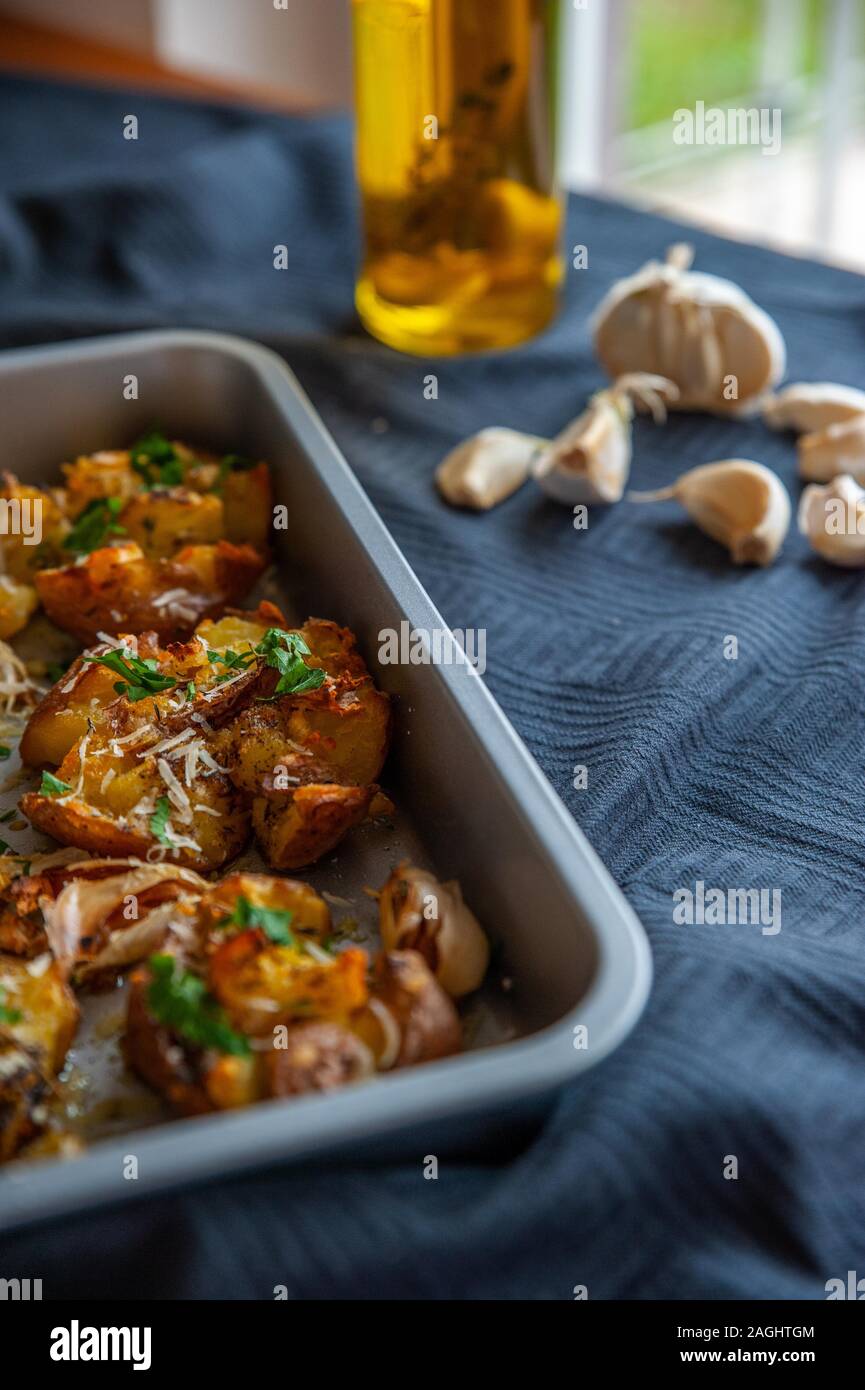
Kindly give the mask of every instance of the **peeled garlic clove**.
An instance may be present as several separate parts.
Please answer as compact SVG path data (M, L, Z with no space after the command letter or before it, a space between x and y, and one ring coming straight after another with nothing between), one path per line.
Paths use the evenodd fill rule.
M801 436L798 442L799 470L800 476L809 481L820 482L830 481L842 474L848 474L860 481L865 481L865 413L815 432Z
M865 492L850 476L839 476L826 486L812 484L805 488L800 499L798 518L799 529L808 539L814 550L829 562L842 567L856 568L865 567Z
M691 270L692 248L680 244L670 248L666 262L651 261L635 274L613 285L593 317L595 351L613 380L628 372L660 373L674 381L680 390L679 409L700 409L722 414L742 414L759 407L760 398L783 378L786 358L785 343L776 323L733 282ZM726 399L727 384L735 377L737 398Z
M463 901L460 886L456 881L441 883L428 871L403 863L393 871L379 896L379 906L381 937L385 951L416 950L422 955L441 986L451 997L460 997L478 988L484 979L489 962L489 943L477 920Z
M508 497L526 481L532 460L547 441L503 427L491 427L482 430L453 449L440 464L435 475L439 490L444 498L453 505L485 511Z
M794 383L765 399L763 407L764 421L773 428L794 430L798 433L820 432L835 424L843 423L865 413L865 392L856 388L830 383Z
M670 487L653 493L629 494L629 500L639 501L678 500L701 530L728 548L735 563L767 565L774 560L788 531L791 513L789 495L778 477L766 467L753 461L735 459L716 462L694 468L683 475Z
M631 373L623 376L611 387L596 393L591 399L585 411L540 452L533 468L533 477L547 495L564 504L609 504L620 500L629 474L632 455L632 437L631 424L635 401L650 411L658 423L664 419L666 403L677 399L678 388L665 378L642 373Z

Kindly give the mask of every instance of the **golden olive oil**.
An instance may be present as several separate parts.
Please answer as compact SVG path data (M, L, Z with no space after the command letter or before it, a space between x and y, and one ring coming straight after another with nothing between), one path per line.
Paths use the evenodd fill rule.
M563 268L560 247L562 208L554 172L554 124L557 0L353 0L357 123L357 165L362 204L365 252L356 290L357 308L369 331L384 342L408 352L449 354L507 347L538 333L555 314Z

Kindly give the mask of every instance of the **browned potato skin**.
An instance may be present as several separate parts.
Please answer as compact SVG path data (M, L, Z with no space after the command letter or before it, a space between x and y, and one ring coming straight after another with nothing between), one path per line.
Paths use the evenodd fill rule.
M61 763L69 751L87 731L89 719L93 716L94 706L103 708L118 699L113 687L118 677L106 667L85 661L82 654L44 696L31 715L20 743L20 755L23 763L35 767L55 767Z
M78 1007L73 994L61 977L58 967L53 962L43 974L35 977L29 973L25 962L13 956L0 957L0 974L4 978L7 1007L18 1009L23 1014L20 1022L0 1024L0 1162L12 1157L21 1145L33 1137L42 1127L33 1112L50 1094L51 1078L61 1067L77 1027Z
M7 535L0 537L0 552L3 558L2 570L17 581L32 585L35 572L46 563L46 558L62 559L62 541L69 527L57 503L50 494L39 488L20 483L13 474L7 472L2 475L0 495L3 500L29 499L40 504L42 517L42 538L39 545L26 544L23 535Z
M315 862L335 847L349 830L364 820L377 788L315 783L282 793L274 793L272 798L258 797L253 802L253 827L269 866L281 870L295 870Z
M118 776L101 798L95 774L81 796L66 802L34 791L26 793L19 802L21 811L34 826L63 843L75 846L100 856L120 858L131 857L145 858L156 842L149 830L149 817L141 825L122 825L123 811L131 808L114 804L120 792L131 805L140 798L127 795L129 783L121 787L122 778ZM183 827L201 845L202 853L184 847L170 854L170 862L206 873L220 868L242 850L248 840L249 818L244 801L224 776L215 773L208 783L211 794L209 805L218 800L219 820L198 812L191 826ZM153 768L142 764L130 774L142 797L152 790L163 796L165 787ZM73 750L57 772L60 780L74 786L78 774L77 751Z
M358 651L353 633L327 620L311 619L299 630L312 651L306 665L325 669L330 679L315 692L248 707L235 723L226 757L234 781L253 797L253 824L269 866L290 871L314 862L335 847L346 833L365 818L378 789L374 783L386 757L390 733L389 698L376 688ZM275 769L283 768L290 785L280 788Z
M127 1021L123 1047L128 1064L144 1081L165 1098L173 1110L185 1115L203 1114L213 1109L201 1080L197 1053L186 1048L182 1040L160 1025L150 1012L147 996L152 977L147 966L134 971L130 979Z
M336 1089L359 1079L366 1073L368 1053L357 1037L345 1028L326 1022L310 1022L296 1025L289 1030L286 1048L274 1048L264 1055L267 1091L273 1097L285 1097Z
M87 645L96 643L100 631L113 635L154 630L163 641L184 640L202 618L214 615L243 598L263 572L266 560L249 546L220 541L213 545L186 545L170 559L149 560L134 541L93 551L82 564L41 571L35 579L38 594L50 619ZM183 608L193 616L184 617L169 605L161 607L155 601L174 588L184 590Z
M459 1016L453 1002L440 986L419 953L414 951L382 952L376 962L372 994L390 1010L401 1030L401 1046L394 1067L403 1067L458 1053L462 1047L462 1032ZM356 1023L357 1031L372 1047L375 1054L380 1056L381 1042L375 1038L380 1027L374 1015L360 1015Z

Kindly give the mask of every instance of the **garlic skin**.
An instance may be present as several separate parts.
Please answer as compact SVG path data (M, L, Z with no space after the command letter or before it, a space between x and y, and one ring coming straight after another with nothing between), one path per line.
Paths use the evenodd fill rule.
M666 378L632 372L621 377L612 386L593 394L585 411L540 452L532 469L534 479L546 494L557 501L570 506L577 504L610 504L621 500L629 474L632 456L632 424L635 402L650 410L656 422L661 423L666 417L666 404L678 398L678 388Z
M532 461L546 440L503 427L490 427L481 430L451 450L437 467L435 478L440 494L452 505L477 510L488 510L514 493L527 479Z
M680 243L668 249L666 262L650 261L637 273L614 284L593 316L594 347L599 359L612 380L632 371L659 374L675 382L680 391L675 408L729 415L751 414L759 408L762 397L782 380L786 363L786 347L778 325L733 282L708 274L692 271L693 247ZM726 379L736 376L739 392L735 400L725 399Z
M865 414L865 392L856 388L832 383L794 383L765 398L763 404L763 419L772 429L794 430L798 435L822 431L833 425L843 423Z
M672 499L679 501L699 528L727 548L735 564L769 565L774 560L787 534L791 517L791 506L788 493L778 477L763 465L749 460L731 459L702 465L686 472L670 487L651 493L630 493L629 500L642 502Z
M800 532L806 536L813 549L831 564L847 568L865 568L865 491L849 476L838 476L827 485L811 484L803 490L798 511L798 524Z
M849 475L861 482L865 482L865 414L855 416L847 421L829 425L826 429L801 436L798 442L799 471L801 478L815 482L828 482L843 474Z
M489 962L489 943L475 916L464 903L458 881L441 883L428 871L402 862L391 874L379 896L379 912L382 943L385 951L414 950L421 954L440 985L451 997L458 998L477 989L483 981Z

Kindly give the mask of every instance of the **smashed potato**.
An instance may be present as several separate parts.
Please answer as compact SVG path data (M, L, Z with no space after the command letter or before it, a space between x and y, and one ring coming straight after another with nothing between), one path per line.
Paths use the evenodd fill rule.
M78 1006L56 963L47 954L29 962L5 954L0 957L0 1162L12 1157L21 1146L40 1132L47 1119L46 1102L50 1097L53 1078L63 1064L78 1023Z
M127 632L155 631L164 641L186 637L203 617L215 615L244 598L264 570L265 560L252 547L221 540L214 544L189 544L169 558L149 559L135 541L96 549L80 562L36 573L36 590L49 619L85 643L94 643L102 632L114 636Z
M378 788L374 782L386 755L390 720L388 698L376 689L348 631L318 619L291 630L277 607L264 602L252 613L234 611L199 624L189 642L163 645L157 631L98 644L84 653L34 710L21 742L22 760L33 767L55 767L38 792L26 793L20 807L34 825L64 842L105 856L169 854L176 862L200 869L219 869L243 847L252 825L270 866L290 870L316 861L366 816Z

